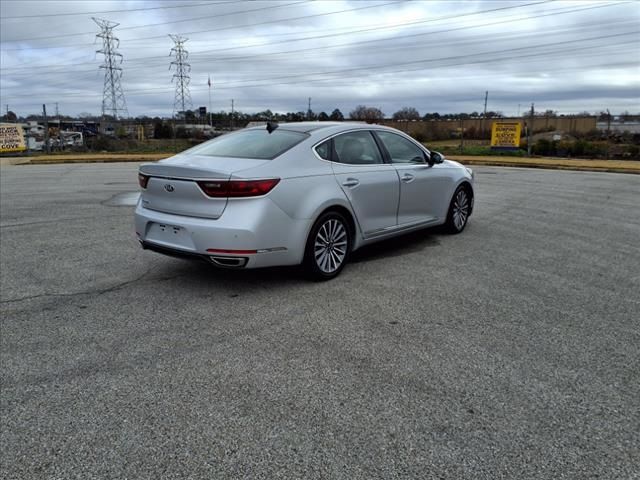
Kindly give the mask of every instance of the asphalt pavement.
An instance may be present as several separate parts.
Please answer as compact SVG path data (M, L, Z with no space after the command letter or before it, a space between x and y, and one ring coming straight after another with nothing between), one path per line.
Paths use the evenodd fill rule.
M294 268L222 272L202 263L169 258L138 248L131 219L137 186L136 164L10 166L0 168L0 479L302 478L307 479L441 478L446 479L640 479L640 175L476 167L476 209L464 234L452 236L430 229L361 250L335 281L310 283Z

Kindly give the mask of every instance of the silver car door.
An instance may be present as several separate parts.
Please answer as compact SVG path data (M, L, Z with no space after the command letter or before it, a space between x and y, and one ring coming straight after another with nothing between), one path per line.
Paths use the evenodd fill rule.
M397 222L399 226L417 223L437 223L442 220L442 212L447 210L443 204L449 201L447 194L450 189L451 180L447 174L446 169L439 165L429 165L427 158L427 153L412 141L400 135L378 129L375 133L383 146L400 179L400 197Z
M364 130L359 130L342 134L333 138L332 166L337 181L350 202L359 224L365 238L379 234L386 229L395 227L400 190L398 176L393 166L384 162L383 157L370 131Z

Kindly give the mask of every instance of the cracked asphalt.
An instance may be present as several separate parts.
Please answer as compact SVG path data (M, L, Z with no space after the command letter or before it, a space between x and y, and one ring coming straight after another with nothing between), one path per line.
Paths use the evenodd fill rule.
M327 283L309 283L295 268L229 272L140 250L133 231L131 202L137 189L135 163L1 167L0 174L0 477L8 479L332 478L545 479L640 479L640 176L613 174L478 167L476 211L463 235L449 236L432 229L376 245L357 253L340 277Z

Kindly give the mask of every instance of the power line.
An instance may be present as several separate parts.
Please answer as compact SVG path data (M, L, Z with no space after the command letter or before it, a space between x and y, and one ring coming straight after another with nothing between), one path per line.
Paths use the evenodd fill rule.
M227 57L221 59L225 61L244 60L249 58L295 54L297 53L330 49L382 42L388 42L390 38L381 38L377 39L367 40L315 47L310 47L299 49L289 50L282 52L273 52ZM452 32L462 30L468 30L518 21L510 19L510 20L494 22L479 25L459 27L435 31L403 35L397 35L392 38L394 40L412 38ZM534 18L539 18L558 14L545 14L532 17L523 18L519 20L528 20ZM220 49L206 52L209 53L219 52L223 50L228 50L233 48L227 49ZM200 55L204 52L198 52L193 55ZM637 22L623 22L626 23L632 23L637 24ZM599 25L604 24L600 21ZM539 34L534 35L539 36Z
M231 50L275 45L285 43L348 35L391 29L408 26L415 26L428 23L452 19L456 19L467 16L481 15L487 13L492 13L501 10L513 9L545 3L552 0L546 0L541 2L537 2L480 11L441 17L425 20L399 23L391 26L387 25L374 25L366 29L350 30L342 33L328 34L326 29L316 30L312 32L322 31L324 35L314 36L302 37L281 41L258 44L246 45L209 50L206 52L217 52ZM77 47L77 43L72 45L58 46L36 47L9 49L3 49L3 51L34 50L37 49L48 49L68 47ZM158 37L142 37L135 39L128 39L129 43L164 37L160 36ZM7 68L0 67L0 70L6 70ZM574 10L572 10L565 13L570 13ZM265 37L271 35L261 35ZM155 59L161 57L151 57ZM591 7L594 8L602 8L600 7ZM614 3L609 6L614 6Z
M574 48L567 50L562 50L554 52L552 54L562 53L568 51L574 52L577 50L585 50L585 49L593 51L595 49L601 49L613 47L617 45L631 44L636 43L636 39L631 41L614 43L610 43L598 45L588 46L579 49ZM571 42L581 42L589 40L589 38L581 38L570 41ZM546 55L550 58L551 52L544 52L535 55ZM487 53L474 53L468 55L471 56L483 55ZM146 89L147 91L154 90L163 90L162 86L161 88L151 89ZM501 56L496 58L491 61L500 61ZM379 74L379 70L372 70L375 74ZM227 85L231 84L235 82L226 82L226 86ZM30 94L26 94L24 95L17 95L20 96L30 96ZM630 33L628 33L617 34L620 35L626 35ZM313 76L318 75L315 73L310 74ZM65 83L59 84L60 86L67 84ZM54 84L50 87L56 87L56 84ZM365 69L369 69L371 67L364 67ZM284 77L287 78L292 75L288 75ZM223 81L222 86L224 87L225 83ZM267 79L272 79L275 77L270 77ZM219 86L220 85L217 81L216 85ZM519 57L516 57L516 60L519 60ZM535 46L530 47L535 49ZM435 43L434 46L438 46ZM513 66L513 63L509 64ZM302 75L308 75L307 73ZM244 82L241 79L240 82ZM231 88L230 86L225 88ZM445 57L446 59L450 57Z
M413 26L438 21L453 19L458 19L465 16L478 15L495 12L501 10L514 9L546 3L551 0L544 1L486 10L424 20L400 23L390 26L375 26L370 28L354 30L335 34L326 34L324 29L324 35L303 37L268 43L227 47L219 49L213 49L197 52L196 55L207 52L211 53L232 50L275 45L279 44L318 39L363 33L407 26ZM428 35L434 33L442 33L450 31L470 29L531 19L577 12L622 5L630 2L617 3L570 9L565 11L566 7L546 11L544 14L504 20L478 25L464 26L453 29L409 35L411 36ZM3 51L10 51L44 49L61 48L61 46L55 47L38 47L3 49ZM129 39L128 43L160 38L164 38L164 35L149 37L140 37L136 39ZM207 33L240 27L226 27L222 29L214 29L195 32L188 32L189 34L200 33ZM161 56L139 57L140 58L162 58ZM334 13L343 13L343 11L318 15L330 15ZM406 38L408 35L404 35L396 38ZM287 21L292 19L282 19L278 21ZM7 68L0 67L0 70L7 70ZM258 23L250 26L262 25ZM369 42L383 40L370 40ZM77 46L73 44L68 46ZM12 67L16 69L21 67Z
M338 32L346 30L347 35L351 27L328 28L309 30L302 32L295 32L261 33L260 37L282 37L310 33L314 33L320 31L324 33L333 32ZM439 18L422 21L397 23L393 25L383 24L379 24L369 25L371 30L388 29L392 29L417 24L450 18L452 17L441 17ZM3 51L35 50L42 49L67 48L68 47L78 48L76 43L53 46L30 47L7 49L3 49ZM504 7L505 9L514 8L519 8L523 6L532 5L539 3L546 3L554 0L546 0L532 4L526 4L509 7ZM126 39L128 44L135 42L145 41L146 37ZM475 12L470 12L464 15L476 15L494 11L495 10L487 10ZM124 27L127 28L144 28L150 26L149 24L133 27ZM92 31L85 34L88 35L92 34ZM342 33L337 33L334 35L342 35ZM200 20L204 17L197 17ZM404 0L408 2L412 0ZM251 44L246 47L251 47Z
M434 43L430 45L435 48L440 46L455 47L467 45L468 43L478 44L482 38L474 37L461 42L450 43L452 42ZM519 39L532 37L533 35L523 36L520 35L516 36L511 36L493 37L492 40L500 41L505 43L511 41L515 38ZM602 49L614 47L617 48L617 44L606 43L606 44L596 45L588 48L603 50ZM48 87L52 88L68 86L68 82L48 84ZM87 75L79 76L76 70L75 80L77 81L87 77ZM378 52L389 49L389 47L378 47L376 51ZM610 25L606 23L600 23L599 25L603 27L607 27ZM149 69L149 67L133 67L130 69L142 68ZM393 47L390 49L401 48L405 48L402 46L397 47ZM557 34L559 32L554 32L549 35L550 36ZM61 72L55 72L58 73L68 73L65 71ZM631 42L625 42L628 43L635 43L635 41ZM584 26L589 27L588 23ZM605 55L611 55L609 52ZM91 73L92 70L86 71ZM535 36L539 36L536 33Z
M563 14L567 14L592 9L618 5L618 4L598 5L600 6L575 9L562 12L557 12L545 13L537 15L531 15L514 19L503 20L475 25L450 28L428 32L394 36L393 40L404 38L412 38L437 34L448 33L453 31L466 30L480 28L502 24L528 20ZM245 56L227 57L223 60L229 60L244 59L259 56L259 57L289 54L305 51L313 51L349 46L388 41L387 38L376 39L353 42L317 47L313 47L288 51L263 53ZM316 39L325 38L332 35L321 35L255 45L234 47L230 47L219 49L213 49L197 52L192 55L199 56L205 53L216 53L231 50L256 47L257 46L270 46L282 43L290 43L294 41L312 40ZM166 57L160 56L143 57L131 58L130 61L134 61L156 59L163 59ZM68 66L77 66L91 63L77 63L52 66L52 68L60 68ZM370 31L370 29L347 32L340 35L359 33L365 31ZM450 16L431 20L454 19L460 17L458 16ZM475 13L473 14L488 13L493 12L495 9ZM14 71L22 67L13 67ZM8 68L0 68L0 70L8 70ZM528 6L533 4L519 5L522 6ZM44 64L38 68L45 68ZM517 8L514 6L506 8ZM602 25L602 21L597 24ZM135 69L139 67L131 67ZM462 14L465 16L469 14Z
M186 19L139 25L127 27L122 27L119 31L147 28L178 23L223 17L247 13L264 10L271 10L303 3L306 3L306 0L298 1L274 6L264 7L249 10L245 10L206 16L200 16ZM79 33L65 34L43 37L35 37L4 41L7 43L15 43L36 40L48 40L58 38L66 38L80 36L92 35L94 32L83 32ZM25 48L3 49L5 51L14 51L28 49L45 49L60 48L68 46L74 46L75 44L55 47L37 47ZM210 5L233 4L238 2L234 1L229 1L207 4ZM164 36L157 36L153 38L161 38Z
M394 29L403 26L409 26L451 19L458 19L463 17L472 16L488 13L494 13L500 11L520 8L549 3L554 0L539 0L534 2L490 9L486 10L465 13L416 21L406 22L390 25L386 24L374 26L365 30L350 30L348 34L383 30L388 29ZM322 31L324 35L320 37L301 37L304 39L313 39L344 35L339 33L328 34L323 28ZM403 3L403 0L396 0L398 1L367 7L361 7L356 10L361 10L367 8L372 8L399 3ZM198 32L190 32L190 34L201 33L206 33L231 29L236 27L225 27L223 28L215 29ZM252 45L253 46L261 46L274 44L283 42L269 42L271 43ZM287 39L285 42L296 41L298 39ZM133 40L137 42L146 39L142 38ZM264 23L248 25L251 26L266 24ZM288 20L296 20L305 17L300 17ZM344 13L345 11L335 12L338 13ZM146 37L150 39L155 37ZM325 14L317 14L319 16Z
M535 53L527 53L486 59L477 59L481 56L517 52L573 43L578 43L591 40L596 40L640 33L636 31L632 32L582 38L573 40L506 49L502 50L436 58L428 58L407 62L370 65L352 68L327 71L313 72L302 74L269 77L261 79L264 83L242 84L250 80L244 80L233 82L217 82L217 89L253 88L300 83L314 83L320 81L332 81L332 78L319 78L320 76L335 75L365 70L370 71L379 78L381 74L397 73L424 69L427 64L453 60L455 62L437 68L454 66L484 64L540 56L548 57L553 54L564 53L586 50L593 51L597 46L586 46L569 49L552 50ZM151 95L168 90L164 87L149 88L129 92L141 95ZM381 71L388 68L401 67L415 64L421 64L416 68L405 68L388 71ZM473 60L461 60L470 56ZM33 95L15 95L14 97L29 96ZM272 80L285 80L276 83ZM78 97L76 93L67 94ZM623 43L635 43L635 41Z
M112 10L88 12L72 12L49 14L26 15L16 16L5 16L1 18L1 20L34 18L44 18L66 16L95 15L109 13L118 13L164 9L185 8L214 5L229 3L236 3L233 1L226 1L222 2L212 2L193 4L184 4L169 6L148 7L142 8Z
M404 0L394 0L396 1L386 3L353 8L330 12L306 15L297 17L293 17L244 25L232 26L193 32L186 32L183 34L192 34L213 32L239 28L246 28L250 27L283 22L312 18L356 11L375 8L401 3ZM92 34L92 32L83 32L81 33L66 34L43 37L35 37L13 40L5 41L5 43L14 43L36 40L47 40L57 38L61 38L86 35ZM199 17L195 20L199 20L213 18L224 15L224 13L205 17ZM164 35L156 35L158 36L144 37L146 39L153 39L164 38ZM175 21L171 21L161 23L153 24L153 26L163 25L175 23ZM147 25L132 27L126 27L129 29L146 27ZM277 6L273 6L269 9L280 8ZM235 13L246 13L244 11ZM11 49L3 49L7 51Z
M455 46L463 46L470 43L476 44L481 42L471 39L467 39L461 42L457 42L453 43L449 42L431 44L432 47L436 47L440 45L452 47ZM492 38L493 40L508 41L515 39L529 38L535 35L524 35L500 37ZM389 46L387 47L377 48L376 52L387 49L403 48L403 46ZM133 70L144 68L148 70L149 66L138 66L129 67ZM568 30L570 29L564 29L557 32L550 32L548 36L551 36ZM84 70L82 71L76 71L76 78L77 79L81 78L77 74L81 72L91 72L94 70ZM606 45L597 45L591 48L605 48L611 45L608 44ZM64 70L59 72L50 72L49 75L64 73L68 72ZM31 75L31 73L26 74L12 74L13 77L24 75ZM604 23L599 23L598 26L607 26L610 24ZM583 37L576 40L570 40L573 41L584 41ZM634 32L625 32L621 35L632 34ZM589 27L588 23L583 25ZM569 30L574 30L574 28Z
M468 57L476 58L481 55L502 54L500 53L516 52L538 48L582 42L592 40L602 40L602 39L619 37L627 35L640 33L640 31L635 31L616 34L605 35L558 42L507 49L495 51L475 53L471 54L445 57L434 59L423 59L406 62L387 64L376 64L359 67L335 70L328 72L324 71L302 74L263 78L266 81L290 78L305 77L313 77L318 75L335 74L339 74L363 70L370 70L376 72L383 68L387 68L390 66L401 66L448 60L460 59ZM526 57L532 55L544 55L550 52L542 52L535 54L526 54L521 57ZM483 61L475 61L462 64L468 64L483 63ZM593 49L593 46L587 46L576 49ZM267 83L253 86L267 86L272 84ZM511 59L515 57L505 57L497 60ZM247 85L237 85L237 87L247 88Z

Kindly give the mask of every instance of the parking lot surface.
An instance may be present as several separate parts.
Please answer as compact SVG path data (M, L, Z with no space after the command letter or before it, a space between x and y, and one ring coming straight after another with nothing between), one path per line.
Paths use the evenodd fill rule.
M640 175L476 167L476 209L464 234L452 236L430 229L366 248L331 282L311 283L294 268L229 272L140 250L131 223L137 185L135 164L5 166L1 169L0 322L0 477L9 479L174 478L443 478L447 479L548 478L639 478L640 451Z

